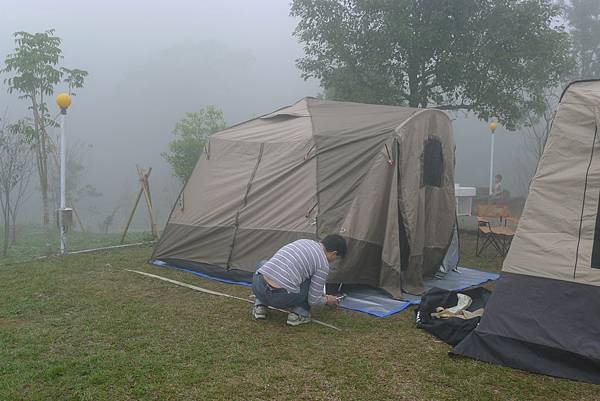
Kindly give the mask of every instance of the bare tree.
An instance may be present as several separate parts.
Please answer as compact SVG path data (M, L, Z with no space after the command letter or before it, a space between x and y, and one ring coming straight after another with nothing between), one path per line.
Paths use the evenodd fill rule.
M10 209L11 225L11 244L14 245L17 243L17 218L22 205L29 200L32 195L30 184L34 172L34 168L30 152L27 158L29 162L25 165L17 184L13 189L12 204Z
M13 241L16 241L16 220L18 211L23 202L27 197L28 186L32 172L31 147L28 138L32 138L33 130L30 123L25 120L20 120L12 124L3 124L0 130L0 204L4 226L4 240L2 250L2 255L7 256L10 237L10 228L12 222L13 230Z
M111 226L113 225L115 217L120 208L120 206L116 206L109 215L105 217L100 226L101 232L105 233L103 234L108 234L109 231Z
M517 185L520 193L527 193L530 182L537 168L537 165L542 155L552 123L560 98L561 88L553 88L544 90L545 110L539 115L531 113L527 116L528 120L522 132L520 153L518 156L518 162L520 165L517 175Z
M539 116L528 115L529 121L528 127L529 135L525 136L524 139L528 146L527 145L529 151L536 162L541 158L554 117L560 98L560 94L561 90L558 87L553 89L546 89L544 94L545 108L544 112Z

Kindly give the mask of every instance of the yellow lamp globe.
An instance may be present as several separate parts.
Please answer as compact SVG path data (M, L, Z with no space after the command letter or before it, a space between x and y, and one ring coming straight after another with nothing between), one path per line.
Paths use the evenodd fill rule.
M490 123L489 124L489 128L492 133L492 135L495 131L497 127L497 123L496 122L492 122Z
M56 102L59 107L63 110L64 110L68 109L71 104L71 96L67 93L60 93L56 98Z

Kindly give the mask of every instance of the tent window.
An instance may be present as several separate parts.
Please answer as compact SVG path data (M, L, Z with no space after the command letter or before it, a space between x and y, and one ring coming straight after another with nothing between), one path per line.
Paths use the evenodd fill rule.
M178 200L178 204L181 212L182 211L184 210L184 191L181 191L181 192L180 196Z
M422 159L422 181L421 186L431 186L442 187L442 179L444 170L443 153L442 142L436 137L431 136L425 141Z
M594 268L600 269L600 201L599 203L596 218L594 234L594 239L592 253L591 263L591 267Z

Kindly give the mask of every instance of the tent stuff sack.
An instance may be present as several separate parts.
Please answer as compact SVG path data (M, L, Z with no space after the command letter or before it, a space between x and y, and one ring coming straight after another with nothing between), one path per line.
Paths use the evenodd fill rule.
M479 287L467 290L455 291L443 289L435 287L426 292L421 299L421 303L415 311L417 327L429 332L441 340L451 345L456 345L475 329L478 325L491 292L483 287Z

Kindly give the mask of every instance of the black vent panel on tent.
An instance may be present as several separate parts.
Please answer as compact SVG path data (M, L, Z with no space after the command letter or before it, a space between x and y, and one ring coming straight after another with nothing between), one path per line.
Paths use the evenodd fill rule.
M596 268L600 269L600 198L599 200L596 217L594 232L594 239L592 252L591 263L591 268ZM593 151L596 144L596 138L598 131L598 123L596 123L594 135L594 142L592 148L592 158L593 156ZM586 176L586 186L587 184L587 174ZM589 165L588 167L588 173L589 171ZM591 159L590 164L591 166Z
M592 253L591 263L591 267L594 268L600 269L600 201L598 207L596 218L594 234L594 239Z
M442 179L444 171L443 149L440 139L434 136L430 136L425 142L422 157L422 175L421 186L429 186L442 187Z

